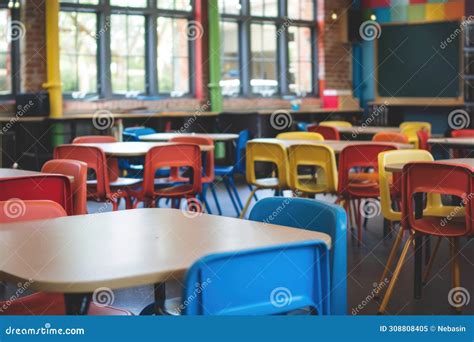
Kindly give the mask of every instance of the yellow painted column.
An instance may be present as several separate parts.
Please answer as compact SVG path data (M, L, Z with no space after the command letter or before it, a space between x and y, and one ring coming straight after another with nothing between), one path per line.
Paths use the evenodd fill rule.
M60 61L59 38L59 8L60 10L59 0L46 0L46 13L45 17L46 29L46 46L47 68L47 83L43 84L43 87L48 90L49 94L50 108L50 117L53 118L63 117L62 89L60 71Z

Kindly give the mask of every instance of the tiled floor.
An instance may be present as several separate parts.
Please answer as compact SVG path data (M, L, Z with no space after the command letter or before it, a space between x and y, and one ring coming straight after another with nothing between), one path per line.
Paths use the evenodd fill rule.
M367 229L363 231L363 244L359 247L349 231L348 238L348 314L373 315L377 313L378 303L377 299L373 298L374 291L374 284L380 276L394 238L389 238L384 241L382 231L383 221L380 216L369 220ZM443 241L433 269L433 274L430 280L423 290L423 297L419 300L413 299L413 256L411 252L406 263L388 309L388 314L399 315L446 315L455 314L454 310L450 308L448 301L448 294L451 289L451 272L448 241ZM152 285L137 288L114 291L114 306L125 308L130 310L136 314L144 307L153 301ZM473 239L462 239L460 246L461 252L459 257L461 265L462 285L470 295L474 296L474 246ZM218 193L225 216L235 216L235 212L224 188L219 186ZM174 280L172 285L167 288L170 297L178 296L180 292L180 284L179 280ZM474 297L468 305L464 307L463 314L470 315L474 314ZM92 214L104 206L97 203L89 203L89 209ZM249 194L248 188L242 184L239 189L243 201ZM258 193L259 198L273 195L268 191L263 191ZM4 294L7 298L9 292L15 289L10 289Z

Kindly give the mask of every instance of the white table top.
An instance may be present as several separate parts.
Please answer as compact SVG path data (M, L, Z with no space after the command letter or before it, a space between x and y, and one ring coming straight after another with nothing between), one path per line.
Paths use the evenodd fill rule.
M428 143L434 145L434 144L447 146L452 147L465 147L469 148L470 147L474 148L474 138L433 138L428 140Z
M53 174L50 173L46 173L34 171L26 170L15 169L5 168L0 168L0 179L9 178L23 177L34 176L39 176L43 175L48 176ZM72 176L66 175L72 183L74 181L74 177Z
M145 141L168 141L174 137L185 136L200 136L204 137L209 138L215 141L232 141L238 139L238 134L224 133L211 133L207 134L201 133L156 133L154 134L144 135L140 136L140 140Z
M0 279L10 281L30 281L33 289L53 292L76 293L92 292L99 287L122 288L163 282L172 277L183 277L187 269L197 260L206 255L214 253L235 251L308 240L322 240L331 246L331 238L326 234L305 230L272 225L226 217L203 214L191 217L180 210L170 209L137 209L107 213L65 217L50 220L23 222L0 225Z
M459 159L453 159L437 160L433 162L453 163L456 164L461 164L469 166L474 169L474 158L461 158ZM385 166L385 170L389 172L402 172L403 168L406 163L399 163L395 164L389 164Z

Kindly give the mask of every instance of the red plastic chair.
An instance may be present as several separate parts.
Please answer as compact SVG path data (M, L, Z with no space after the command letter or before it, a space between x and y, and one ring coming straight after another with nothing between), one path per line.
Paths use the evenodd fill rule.
M68 215L73 215L73 206L71 184L67 176L59 175L34 175L34 176L0 179L0 201L19 200L25 201L30 200L47 200L55 202L62 206Z
M354 215L356 219L358 244L360 245L362 236L361 223L361 212L360 207L362 199L377 199L380 195L378 180L378 154L390 150L396 150L398 147L388 144L361 144L349 146L343 149L339 157L338 190L339 202L343 202L349 218L352 216L351 213L354 209ZM356 171L371 169L372 173ZM356 206L351 209L352 204Z
M127 208L131 208L131 203L127 192L130 186L136 185L139 180L126 178L119 178L113 182L109 182L109 173L107 172L107 162L105 154L100 148L88 146L83 146L79 145L63 145L57 146L54 150L54 159L71 159L81 161L87 164L87 167L95 172L96 179L92 181L88 181L88 198L100 202L110 202L113 206L114 211L118 210L119 203L121 198L125 199Z
M379 132L373 136L372 141L379 142L387 142L400 143L407 144L409 143L408 138L405 134L401 133L391 132Z
M417 134L419 145L419 149L425 150L430 152L431 150L430 146L428 143L430 136L429 132L426 130L420 130L415 134Z
M128 191L133 198L133 207L136 208L139 203L143 202L146 207L155 207L157 199L164 198L170 198L179 200L183 198L189 200L196 197L202 190L202 177L201 173L202 165L200 147L194 144L172 144L174 145L157 146L150 149L145 157L144 177L141 189ZM181 183L174 185L169 183L169 178L165 178L167 183L160 183L159 179L155 180L156 171L165 168L169 168L173 169L188 168L187 171L192 173L188 183ZM173 200L173 207L178 208L180 203ZM186 180L185 178L180 176L179 179ZM196 209L201 210L201 208Z
M461 130L453 130L451 133L451 137L456 138L474 138L474 129L463 129ZM463 158L467 156L468 155L468 151L461 149L453 149L453 157L456 158Z
M112 136L104 136L99 135L95 136L86 136L76 137L71 144L101 143L113 143L118 142L116 138ZM109 175L109 181L113 182L117 180L120 176L120 172L119 168L118 159L116 158L107 158L107 167Z
M42 172L46 173L61 174L74 177L74 181L72 182L73 202L74 207L73 214L76 215L82 215L87 214L87 164L83 162L75 160L59 159L51 160L45 163L42 168Z
M340 140L340 134L338 130L334 127L325 126L321 126L316 124L312 124L307 126L307 131L321 134L324 138L326 140Z
M22 297L12 301L4 302L0 302L0 307L4 309L0 311L0 315L65 315L65 307L64 296L59 293L47 293L40 292ZM4 223L35 220L42 219L51 219L65 216L67 215L63 208L57 203L50 201L23 201L24 214L17 218L12 219L11 215L6 215L8 211L9 202L0 202L0 223ZM89 309L89 315L133 315L129 311L107 306L98 306L92 302Z
M473 219L474 207L471 196L474 190L474 170L464 165L458 165L450 163L432 162L407 163L403 169L403 181L402 224L404 228L423 234L450 238L451 258L453 269L452 276L453 288L460 288L460 273L458 256L459 252L458 237L474 236L474 223ZM443 195L453 195L461 198L464 205L465 213L464 217L454 216L441 217L423 216L422 197L423 193L435 193ZM384 298L379 309L380 313L384 313L390 299L406 258L415 236L411 233L406 242ZM432 259L427 267L431 267ZM415 203L415 197L418 197L417 203ZM421 207L416 208L416 204Z

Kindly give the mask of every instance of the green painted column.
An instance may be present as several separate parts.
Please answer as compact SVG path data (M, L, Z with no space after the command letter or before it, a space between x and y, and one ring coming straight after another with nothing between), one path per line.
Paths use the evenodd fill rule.
M221 73L220 56L220 19L218 7L218 0L208 0L208 14L209 48L209 93L212 111L221 112L223 108L223 105L221 89L219 85Z

